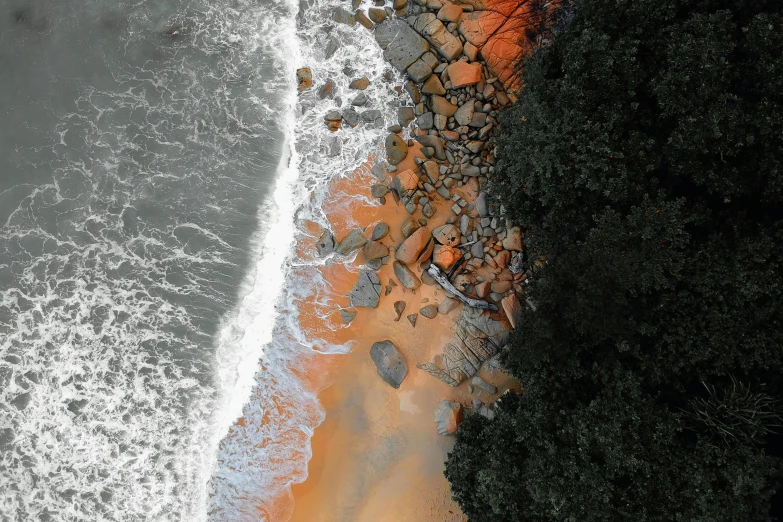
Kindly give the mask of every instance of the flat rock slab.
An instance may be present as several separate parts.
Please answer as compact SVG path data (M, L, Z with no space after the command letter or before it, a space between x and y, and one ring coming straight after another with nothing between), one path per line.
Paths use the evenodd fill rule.
M430 44L402 19L391 19L379 24L375 30L375 39L384 50L384 59L402 73L425 53L430 49Z
M372 360L377 367L377 371L383 380L396 389L399 388L408 372L407 362L394 344L389 340L373 343L370 351L370 355Z
M360 271L357 283L348 295L351 299L350 304L353 307L361 306L374 308L378 306L380 296L381 288L380 280L374 271L364 269Z
M474 63L470 63L462 61L458 61L450 64L447 68L449 79L452 83L453 89L476 84L482 79L482 70L481 65Z
M459 424L462 420L462 407L459 403L447 401L441 401L439 408L435 413L435 421L437 424L437 432L441 435L450 435L456 432Z
M421 286L421 282L412 270L402 263L396 260L393 264L393 270L395 275L399 280L402 285L406 288L413 290Z

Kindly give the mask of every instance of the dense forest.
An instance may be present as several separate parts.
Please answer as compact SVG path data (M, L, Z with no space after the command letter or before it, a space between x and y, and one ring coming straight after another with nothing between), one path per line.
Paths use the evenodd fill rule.
M781 414L783 356L783 3L779 0L573 0L562 9L551 43L528 57L521 74L524 84L516 104L505 112L497 140L497 167L491 188L510 218L524 227L527 263L537 268L526 290L536 309L527 308L503 355L504 366L523 383L522 395L507 394L499 401L494 421L474 414L463 421L445 469L455 498L471 521L632 521L773 521L783 505Z

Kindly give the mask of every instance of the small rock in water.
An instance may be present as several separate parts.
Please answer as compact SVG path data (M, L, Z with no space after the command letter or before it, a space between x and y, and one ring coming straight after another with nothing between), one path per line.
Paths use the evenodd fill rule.
M298 91L302 91L307 89L311 87L313 83L312 80L312 74L311 69L307 67L304 67L297 70L296 74L298 86Z
M367 97L364 93L360 93L351 101L351 105L356 106L364 106L367 102Z
M356 318L357 314L357 312L351 312L344 310L340 310L340 314L343 321L343 322L347 324L351 322Z
M336 245L335 240L333 235L330 230L325 230L318 240L316 244L317 251L319 256L324 257L330 254L334 251Z
M354 89L361 90L365 90L370 84L370 80L366 77L362 77L362 78L354 80L349 84L349 88Z
M332 95L335 85L334 81L330 79L326 79L328 80L320 87L318 92L319 98L324 99L327 97Z
M329 111L324 118L325 123L331 131L335 131L339 130L341 125L342 117L339 111Z

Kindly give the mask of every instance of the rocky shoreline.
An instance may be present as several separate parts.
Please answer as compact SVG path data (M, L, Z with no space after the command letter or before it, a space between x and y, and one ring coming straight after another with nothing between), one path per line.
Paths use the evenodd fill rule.
M520 2L501 2L489 10L479 3L453 3L437 0L395 1L392 7L370 8L366 14L355 5L353 13L338 7L333 14L334 21L372 29L386 61L407 77L402 86L410 103L398 109L398 123L389 127L385 145L385 161L376 160L371 171L381 181L370 187L371 195L384 205L390 197L411 216L399 228L403 239L397 244L389 238L389 225L380 222L371 230L352 229L339 241L326 229L316 244L320 256L360 251L365 263L349 296L349 308L340 311L344 321L351 322L362 307L376 308L397 284L413 293L422 285L444 285L447 295L441 302L429 304L406 316L410 327L415 328L419 315L429 318L448 313L466 302L455 322L455 336L432 361L417 361L415 365L453 387L469 379L468 392L494 388L475 375L481 366L498 354L510 329L517 326L524 295L524 284L531 275L523 260L521 229L502 218L502 210L493 205L484 189L495 168L491 138L498 126L498 112L515 100L513 66L526 51L508 38L508 24L514 25ZM372 357L380 375L397 388L405 377L389 377L406 359L388 339L372 346L384 345L384 356ZM353 128L359 122L355 99L349 108L325 114L324 123L336 133L345 125ZM457 422L443 429L445 411L452 420L461 414L459 404L445 402L435 415L441 434L454 433ZM394 277L384 284L375 271L392 262ZM309 69L299 69L300 89L313 88ZM438 201L448 215L441 226L433 226ZM471 404L479 413L492 417L491 405L478 401ZM397 167L413 152L415 168L402 170ZM406 301L393 302L398 321L405 311ZM361 90L367 87L366 77L352 81L351 88ZM321 96L332 89L329 81L318 88ZM477 197L467 199L460 189L464 187ZM408 131L412 138L405 140L403 130Z

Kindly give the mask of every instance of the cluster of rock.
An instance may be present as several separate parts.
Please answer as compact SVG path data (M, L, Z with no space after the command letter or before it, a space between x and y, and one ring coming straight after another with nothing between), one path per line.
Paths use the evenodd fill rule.
M391 126L385 144L385 160L372 168L381 181L391 172L393 180L371 186L371 195L385 203L389 195L411 215L400 227L401 242L389 245L389 226L381 222L370 231L355 229L338 243L328 230L318 241L319 255L361 253L365 264L350 295L352 307L374 307L397 286L414 293L421 285L443 285L447 297L439 303L429 303L405 318L415 328L419 315L432 319L465 303L456 325L454 337L433 360L417 366L453 387L467 380L469 392L493 394L498 390L476 375L483 364L490 364L503 346L510 329L519 327L525 281L532 275L523 258L522 230L502 217L502 211L482 189L494 172L494 150L489 140L497 126L498 112L515 100L506 87L513 86L513 76L506 73L510 62L501 60L492 40L512 24L511 15L525 8L523 0L497 1L502 8L485 9L480 0L452 3L439 0L394 0L392 7L370 9L367 16L354 5L354 13L338 8L334 20L372 29L387 61L408 77L403 87L410 98L410 105L399 108L397 125ZM374 344L370 354L382 378L396 389L408 373L405 359L389 340ZM453 433L462 416L461 405L444 401L436 414L439 434ZM398 169L416 140L425 158L415 157L415 169ZM337 130L351 116L335 111L324 118L330 129ZM385 286L375 272L391 261L394 276ZM449 213L445 224L433 228L429 223L440 207ZM406 302L397 300L393 305L397 322L405 314ZM472 406L480 413L490 418L494 412L479 401ZM351 322L357 313L342 311L343 320ZM401 132L414 123L410 141ZM298 80L308 88L306 71ZM470 202L462 194L479 194Z

